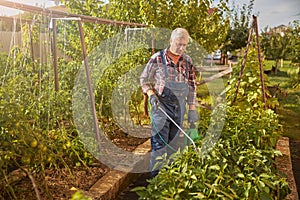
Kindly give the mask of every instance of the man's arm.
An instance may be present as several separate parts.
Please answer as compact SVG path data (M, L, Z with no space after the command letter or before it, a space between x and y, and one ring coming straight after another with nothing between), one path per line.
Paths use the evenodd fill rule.
M152 80L154 75L154 71L152 62L153 62L152 58L151 58L145 67L142 73L141 74L140 78L140 82L142 89L143 93L147 94L149 97L153 91L152 85L151 84L151 80Z
M143 93L148 95L149 96L161 92L159 87L156 85L162 85L163 79L163 77L160 65L161 65L160 61L159 60L159 54L157 53L153 55L152 56L145 67L140 77L140 85L141 83Z

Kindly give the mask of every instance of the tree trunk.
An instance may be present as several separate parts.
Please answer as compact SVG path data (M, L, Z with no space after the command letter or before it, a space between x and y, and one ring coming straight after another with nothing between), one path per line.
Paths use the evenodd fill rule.
M275 60L275 74L277 74L278 68L279 59L277 57Z

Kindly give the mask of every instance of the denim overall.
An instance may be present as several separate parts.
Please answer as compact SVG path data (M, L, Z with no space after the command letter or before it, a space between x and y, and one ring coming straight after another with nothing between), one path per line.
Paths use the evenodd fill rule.
M179 145L177 139L180 131L173 122L169 120L161 110L152 108L151 115L152 113L152 122L151 141L151 145L152 149L150 155L150 171L154 177L158 172L158 170L161 166L153 170L157 157L167 153L168 157L171 153L175 153L177 150ZM163 51L161 51L162 62L165 73L165 85L162 94L158 96L159 100L159 104L162 109L180 126L182 126L185 112L186 108L186 98L188 94L188 85L186 81L182 82L168 81L168 73L166 63L163 55ZM186 72L185 77L188 78L188 66L186 61Z

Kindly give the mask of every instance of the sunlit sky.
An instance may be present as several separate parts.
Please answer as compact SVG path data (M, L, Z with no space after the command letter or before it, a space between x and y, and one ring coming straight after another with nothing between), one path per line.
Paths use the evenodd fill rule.
M283 24L284 25L288 25L290 21L291 22L295 20L300 20L300 0L255 0L254 3L253 14L257 15L258 17L258 23L259 29L262 29L267 26L270 27L275 27ZM237 5L248 4L250 0L237 0L235 1ZM230 0L229 0L229 2L234 2Z
M275 27L283 24L286 25L294 20L300 20L300 0L255 0L254 5L254 14L258 16L258 24L260 30L267 26L270 27ZM43 7L47 7L54 6L54 2L50 0L11 0L9 1L23 3L31 5ZM0 6L0 15L4 16L8 16L13 15L18 13L18 11L14 9L9 8ZM230 6L234 1L237 6L241 6L244 4L248 4L250 0L229 0ZM216 1L218 0L213 0Z
M52 2L54 1L46 0L9 0L7 1L21 3L30 5L34 6L45 7L50 7L56 5ZM14 9L13 9L6 7L0 6L0 15L3 16L9 16L18 14L21 11Z

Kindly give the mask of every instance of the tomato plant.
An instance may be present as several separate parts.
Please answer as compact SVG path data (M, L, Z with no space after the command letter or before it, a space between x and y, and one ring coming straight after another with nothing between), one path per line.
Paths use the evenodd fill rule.
M57 93L54 88L54 78L51 66L46 63L39 63L32 61L30 56L24 52L21 48L15 47L10 54L1 56L1 63L0 114L0 163L1 169L0 173L1 181L0 185L5 187L0 188L3 193L3 198L9 197L12 199L16 198L14 194L13 184L10 172L17 169L25 170L28 172L42 172L47 168L57 167L56 168L73 166L78 164L85 165L92 162L93 158L90 154L86 152L83 145L80 141L72 118L71 103L71 95L70 84L73 80L69 78L69 74L74 78L74 64L71 63L60 69L61 90Z

